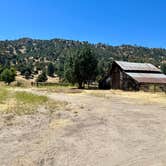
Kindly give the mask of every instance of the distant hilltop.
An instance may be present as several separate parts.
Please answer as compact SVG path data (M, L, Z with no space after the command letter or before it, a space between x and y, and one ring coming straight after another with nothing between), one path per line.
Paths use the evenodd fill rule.
M0 62L1 64L8 63L18 64L24 62L24 63L28 63L28 58L33 59L39 59L44 62L43 58L44 60L55 62L57 60L66 56L69 49L73 49L78 48L86 44L89 44L92 49L93 50L100 61L109 61L118 60L138 62L146 62L151 63L157 66L160 66L160 64L166 61L166 49L156 48L151 48L136 46L129 45L113 46L101 43L96 44L92 44L85 41L84 42L71 40L59 39L43 40L27 38L20 38L22 39L14 40L10 40L0 41Z
M85 41L83 42L71 40L60 39L42 40L27 38L20 38L22 39L14 40L10 40L0 41L0 56L4 55L9 56L10 56L10 58L17 56L23 56L46 57L50 57L48 58L53 60L57 59L64 51L65 50L67 50L71 48L77 48L83 45L88 43L95 52L97 57L102 59L105 58L111 58L115 60L124 60L140 62L149 62L158 65L164 61L166 60L166 49L156 48L150 48L137 46L127 45L116 46L112 46L105 44L100 43L96 44L91 44Z

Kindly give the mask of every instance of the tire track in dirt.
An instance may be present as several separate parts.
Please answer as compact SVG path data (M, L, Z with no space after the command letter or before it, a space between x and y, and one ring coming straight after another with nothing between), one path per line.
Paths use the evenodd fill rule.
M29 158L34 165L41 166L166 166L166 132L165 128L166 124L166 109L165 105L159 104L136 104L135 99L129 99L114 95L109 98L91 96L91 95L84 93L73 94L44 92L32 90L26 90L30 92L41 95L45 95L56 101L64 101L68 103L64 109L52 115L52 117L38 115L38 124L34 123L37 117L33 116L28 118L35 118L32 124L24 124L19 132L23 132L23 130L27 129L24 136L21 133L21 137L16 133L16 137L10 140L10 147L3 139L2 131L1 135L2 137L0 145L5 145L5 148L13 148L14 152L19 151L15 155L10 151L3 156L3 151L0 155L0 160L6 155L8 155L9 159L6 158L6 165L9 165L11 158L15 159L20 156L26 152L25 158L19 160L18 165L28 166L25 161ZM14 142L20 138L22 140L14 146ZM19 126L13 126L13 133ZM63 127L56 127L57 124L63 124ZM8 133L7 137L13 136ZM33 129L30 127L33 123ZM50 123L52 124L50 129Z

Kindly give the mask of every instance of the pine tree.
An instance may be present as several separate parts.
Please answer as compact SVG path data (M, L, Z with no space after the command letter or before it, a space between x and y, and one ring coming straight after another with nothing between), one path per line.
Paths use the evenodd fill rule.
M85 47L74 52L70 54L66 60L64 70L65 74L64 75L65 79L71 83L75 84L76 83L77 83L79 88L84 88L85 83L86 84L88 84L92 81L95 80L97 72L97 64L98 62L96 57L92 50L91 50L89 46L85 46Z
M48 76L53 77L54 76L55 68L53 64L51 63L49 63L47 71Z

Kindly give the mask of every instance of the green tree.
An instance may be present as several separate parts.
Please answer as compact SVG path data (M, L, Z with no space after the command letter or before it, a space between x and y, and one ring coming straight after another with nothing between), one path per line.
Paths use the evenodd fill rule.
M1 74L2 73L4 69L2 65L0 63L0 81L2 81Z
M55 63L56 69L56 73L60 79L62 81L64 78L64 69L66 58L67 56L68 58L68 55L69 51L67 51L65 55L64 52L61 53L59 57Z
M47 80L48 79L45 71L42 71L42 72L37 78L36 82L46 82Z
M78 50L73 52L72 50L69 52L68 53L67 58L64 65L64 76L65 80L66 80L70 83L74 85L76 82L75 67L75 63L76 57L78 53Z
M47 71L48 76L53 77L54 76L55 68L53 64L51 63L49 63Z
M166 74L166 63L164 63L161 65L161 69L164 74Z
M25 71L24 75L26 79L29 79L31 75L30 71L26 70L28 71Z
M81 49L78 50L70 53L70 54L66 60L64 70L65 71L64 74L66 80L73 84L77 83L79 88L84 88L84 86L87 82L88 85L91 81L95 80L97 73L97 64L98 62L96 57L94 53L87 44L86 46Z
M106 58L108 59L104 58L106 59L102 59L98 62L98 66L97 69L98 67L97 81L103 80L102 79L110 74L110 72L113 60L112 58Z
M6 70L5 68L1 74L1 77L2 81L3 81L9 85L11 82L15 81L16 72L15 71L12 67L11 69L6 68Z
M31 75L33 70L33 66L31 65L24 65L22 64L17 67L18 71L22 72L21 73L21 75L25 76L26 80L27 78L28 80Z

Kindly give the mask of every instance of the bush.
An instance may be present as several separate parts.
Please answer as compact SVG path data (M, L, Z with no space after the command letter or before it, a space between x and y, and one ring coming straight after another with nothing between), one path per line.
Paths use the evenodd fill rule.
M48 78L47 77L46 72L43 71L38 77L36 81L37 82L46 82Z
M29 79L31 75L31 74L28 70L26 71L25 71L24 75L26 79Z
M14 69L10 69L6 68L6 70L5 68L1 74L1 77L2 81L3 81L9 85L11 82L15 81L15 79L16 73Z

